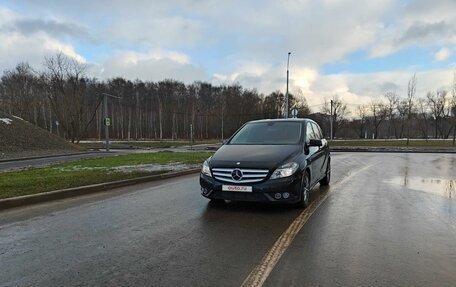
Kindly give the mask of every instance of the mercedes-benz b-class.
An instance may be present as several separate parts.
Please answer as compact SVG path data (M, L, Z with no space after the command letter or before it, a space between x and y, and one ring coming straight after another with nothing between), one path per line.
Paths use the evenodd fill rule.
M245 124L212 156L203 163L200 179L201 191L203 196L214 201L230 200L235 201L253 201L297 204L302 207L306 207L309 203L310 190L318 183L322 185L329 185L331 173L331 161L329 147L327 141L323 138L321 129L317 123L309 119L274 119L253 121Z

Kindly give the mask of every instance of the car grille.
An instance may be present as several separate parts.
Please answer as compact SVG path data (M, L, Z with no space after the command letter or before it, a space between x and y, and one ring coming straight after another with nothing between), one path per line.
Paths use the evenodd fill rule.
M264 169L253 169L233 168L212 168L212 172L215 179L226 182L235 183L253 183L263 181L267 176L270 170ZM242 173L242 179L238 180L233 179L232 172L236 169L240 170Z

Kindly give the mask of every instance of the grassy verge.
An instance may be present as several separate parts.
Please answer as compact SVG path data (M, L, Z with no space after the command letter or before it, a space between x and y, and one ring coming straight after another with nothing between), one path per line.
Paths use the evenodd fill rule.
M171 148L191 145L189 141L115 141L110 144L110 148L129 148L133 147L140 148ZM105 147L104 143L98 142L91 142L87 143L80 143L79 145L89 148L101 148ZM202 141L196 141L193 143L194 145L203 144L211 144L220 143L220 140L206 140Z
M379 139L377 140L337 140L329 141L330 147L405 147L438 148L449 148L454 147L452 141L452 140L420 140L413 139L409 141L409 145L407 145L407 140L385 140Z
M203 152L182 153L162 152L157 153L134 154L95 159L89 159L54 165L49 167L28 169L26 170L0 173L0 199L49 191L86 185L112 181L162 173L167 172L166 168L159 171L140 171L122 172L115 169L116 167L152 164L153 165L174 163L178 162L184 164L200 164L211 154Z

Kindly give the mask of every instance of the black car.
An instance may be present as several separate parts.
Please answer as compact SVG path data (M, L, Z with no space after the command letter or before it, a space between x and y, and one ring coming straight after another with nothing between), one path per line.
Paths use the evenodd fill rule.
M245 124L211 157L204 162L200 177L201 192L203 196L214 201L230 200L237 201L250 201L284 203L295 203L302 207L307 207L309 200L309 191L318 183L325 185L329 185L331 170L330 163L331 161L329 147L317 123L309 119L273 119L252 121Z

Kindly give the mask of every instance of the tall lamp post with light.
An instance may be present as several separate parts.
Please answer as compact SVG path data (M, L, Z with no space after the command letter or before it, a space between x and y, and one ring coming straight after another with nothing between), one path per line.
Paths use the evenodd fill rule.
M292 52L288 52L287 65L287 78L286 87L285 104L285 118L288 118L289 108L289 95L288 91L289 81L289 61L291 53Z

